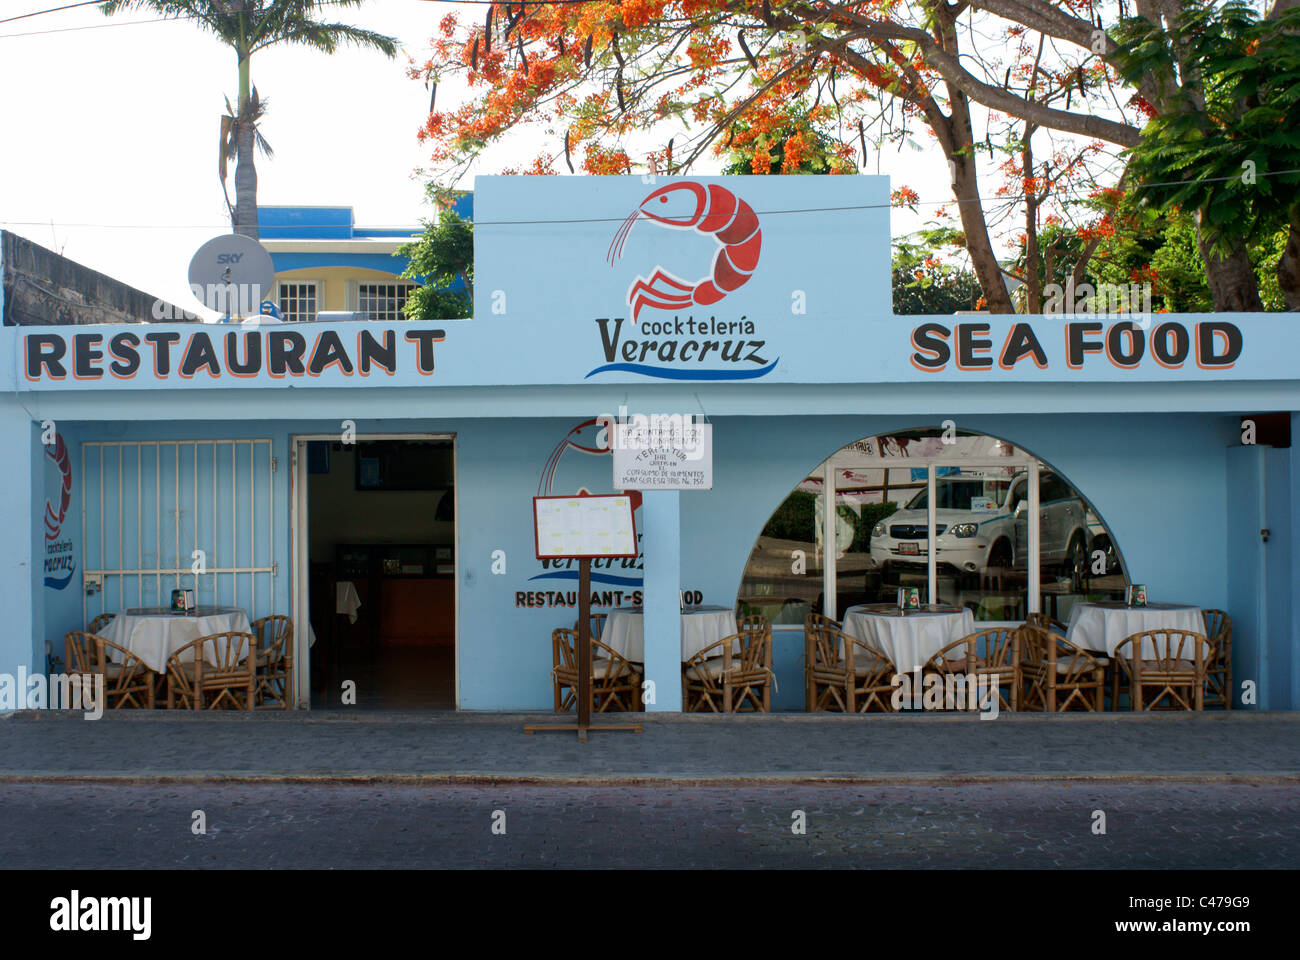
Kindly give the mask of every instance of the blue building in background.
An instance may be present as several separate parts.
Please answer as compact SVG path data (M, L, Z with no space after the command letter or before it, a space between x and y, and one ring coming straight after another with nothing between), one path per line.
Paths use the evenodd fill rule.
M260 242L270 252L275 269L274 301L286 321L312 321L321 313L355 313L377 321L399 321L404 304L417 283L400 277L410 260L396 254L400 247L419 237L422 231L418 225L372 227L356 226L351 206L263 206L259 208ZM472 193L460 197L454 211L465 219L472 218Z

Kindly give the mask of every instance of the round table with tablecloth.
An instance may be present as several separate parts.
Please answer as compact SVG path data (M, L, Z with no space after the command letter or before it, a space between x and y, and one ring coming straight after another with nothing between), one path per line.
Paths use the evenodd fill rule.
M908 673L922 666L947 645L976 631L974 616L969 609L934 611L923 610L901 614L894 608L855 606L844 611L843 632L848 636L863 641L886 655L900 673Z
M681 615L681 660L685 662L702 650L725 637L739 632L735 615L731 608L705 605L685 608ZM606 619L600 641L632 662L644 663L644 624L642 610L637 607L611 610Z
M198 607L193 614L175 613L163 609L131 610L119 614L99 632L105 639L134 653L152 670L158 673L165 672L167 658L192 641L204 636L234 632L251 633L250 621L244 609L229 607ZM205 661L216 665L215 650L205 650Z
M1110 656L1114 655L1116 647L1125 639L1133 634L1164 629L1185 631L1205 635L1206 627L1202 611L1197 606L1175 603L1150 603L1145 606L1136 607L1117 602L1079 602L1073 606L1065 638L1081 648ZM1152 659L1157 655L1149 642L1144 644L1142 659Z

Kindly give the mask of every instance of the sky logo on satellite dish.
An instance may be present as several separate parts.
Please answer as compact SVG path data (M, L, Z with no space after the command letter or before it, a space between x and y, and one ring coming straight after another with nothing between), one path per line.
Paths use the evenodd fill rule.
M274 269L271 257L258 241L245 236L232 234L213 238L202 245L191 259L188 275L191 292L196 300L225 319L270 316L261 308L274 287ZM189 320L198 319L195 315L160 302L155 302L153 312L154 320L182 319Z

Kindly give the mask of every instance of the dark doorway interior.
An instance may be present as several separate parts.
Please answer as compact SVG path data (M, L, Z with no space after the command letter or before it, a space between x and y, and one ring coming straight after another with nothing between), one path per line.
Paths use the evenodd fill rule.
M316 642L311 649L313 709L455 710L455 579L454 452L452 440L359 440L354 444L313 440L309 445L308 488L311 616ZM343 702L354 683L355 704Z

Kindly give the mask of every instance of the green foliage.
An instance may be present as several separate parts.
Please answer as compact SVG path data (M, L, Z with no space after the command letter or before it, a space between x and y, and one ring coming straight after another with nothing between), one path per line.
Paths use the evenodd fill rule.
M981 297L981 291L974 273L939 261L934 254L943 248L960 245L960 233L950 228L922 229L912 236L919 237L919 243L905 237L895 242L892 260L892 287L893 313L900 315L948 315L960 310L975 310Z
M1160 27L1138 17L1124 21L1119 31L1120 50L1110 58L1126 81L1135 84L1143 77L1180 78L1183 83L1144 128L1141 142L1131 150L1130 174L1136 179L1141 204L1159 212L1199 211L1203 237L1225 256L1238 242L1260 242L1273 236L1300 200L1300 106L1300 7L1269 21L1242 0L1219 4L1206 0L1187 0L1173 26Z
M1132 282L1152 282L1152 309L1168 312L1212 312L1214 308L1192 218L1183 212L1151 217L1119 228L1098 247L1089 263L1086 279L1093 284L1126 284ZM1266 311L1281 311L1286 308L1276 275L1276 267L1286 242L1286 228L1281 228L1246 245L1258 281L1261 300Z
M403 245L396 251L395 256L410 257L410 262L400 277L419 281L421 285L408 298L403 310L408 320L461 319L472 316L473 264L473 223L461 218L452 210L445 209L436 221L422 220L424 231L419 239ZM459 282L462 286L461 290L452 289Z

